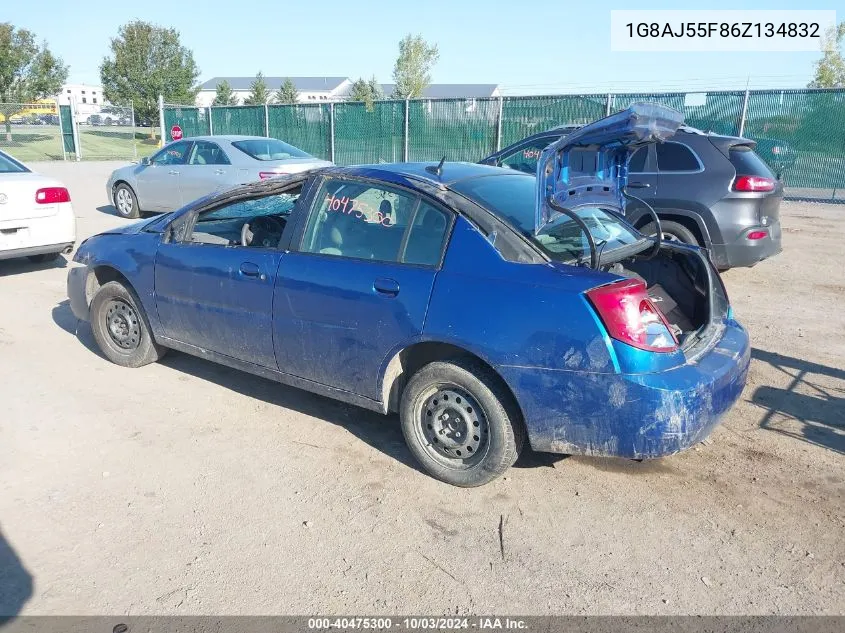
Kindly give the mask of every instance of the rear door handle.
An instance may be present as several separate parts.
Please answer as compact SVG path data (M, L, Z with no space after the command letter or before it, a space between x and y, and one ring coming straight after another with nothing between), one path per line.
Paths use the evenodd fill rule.
M399 284L396 280L389 278L377 278L373 284L374 291L380 294L392 297L398 295L400 289Z
M262 274L258 265L250 262L245 262L240 265L240 275L253 278L258 278L262 280L266 279L266 275Z
M648 189L651 187L650 183L640 182L631 182L626 185L630 188L637 189Z
M222 169L216 169L215 172L216 175L221 175L225 174L225 171Z
M179 175L179 171L175 170L171 170L167 173L169 173L169 175Z

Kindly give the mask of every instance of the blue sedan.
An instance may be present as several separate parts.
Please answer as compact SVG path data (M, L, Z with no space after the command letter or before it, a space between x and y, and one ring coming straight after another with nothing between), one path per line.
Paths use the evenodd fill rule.
M699 248L642 236L624 220L628 158L640 146L669 138L683 119L676 111L642 103L583 128L543 151L536 176L482 165L455 163L329 167L250 184L192 202L179 210L89 238L78 249L68 277L68 294L75 315L89 321L103 355L119 365L138 368L174 349L386 414L397 411L409 449L428 473L453 485L476 486L491 481L515 462L527 438L533 450L642 459L674 454L704 439L741 394L749 362L749 340L734 316L718 273Z

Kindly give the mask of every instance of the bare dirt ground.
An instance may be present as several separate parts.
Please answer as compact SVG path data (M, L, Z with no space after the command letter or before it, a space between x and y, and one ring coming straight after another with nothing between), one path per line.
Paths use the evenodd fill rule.
M845 265L845 207L808 203L783 203L784 253L755 267L724 275L736 313L750 330L754 349L749 381L741 399L707 443L674 457L646 463L530 454L504 478L480 489L462 490L439 483L417 470L405 446L397 421L177 353L137 371L111 365L98 352L87 324L78 324L66 303L64 267L0 261L0 614L301 614L324 613L673 614L845 614ZM79 239L123 222L107 207L103 188L111 164L51 164L40 168L68 183L79 216Z

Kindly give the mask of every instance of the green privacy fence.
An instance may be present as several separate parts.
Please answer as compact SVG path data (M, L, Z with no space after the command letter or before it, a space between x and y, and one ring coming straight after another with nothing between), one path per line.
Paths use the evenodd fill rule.
M658 102L682 111L689 125L714 133L745 136L757 140L759 153L783 179L789 195L845 200L845 89L822 90L786 90L592 94L485 98L481 99L442 99L376 102L370 109L362 103L239 106L204 108L177 106L164 106L165 131L178 124L185 137L207 134L245 134L276 137L338 164L352 164L441 159L476 161L533 133L561 125L586 123L622 109L637 101Z

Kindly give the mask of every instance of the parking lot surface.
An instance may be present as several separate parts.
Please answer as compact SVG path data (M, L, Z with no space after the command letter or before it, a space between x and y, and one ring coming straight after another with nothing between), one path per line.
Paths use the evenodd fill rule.
M159 363L133 370L117 367L100 356L87 323L77 323L66 300L64 263L40 265L14 260L0 265L0 614L289 614L342 613L400 614L845 614L845 265L845 206L787 202L782 205L784 253L751 269L730 270L724 277L737 316L749 329L753 346L750 378L741 400L707 442L681 454L651 463L528 453L505 477L479 489L457 489L420 473L405 446L398 421L172 351ZM79 239L124 223L108 205L103 187L114 163L38 164L36 168L67 183L78 217Z

